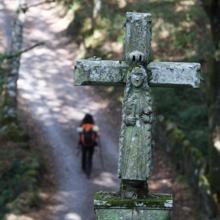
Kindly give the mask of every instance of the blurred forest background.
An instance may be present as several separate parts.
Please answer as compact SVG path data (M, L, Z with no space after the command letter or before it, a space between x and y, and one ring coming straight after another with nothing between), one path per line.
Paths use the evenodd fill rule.
M61 16L71 12L73 16L72 20L64 34L68 36L71 41L78 43L78 57L86 57L97 56L107 59L122 59L124 30L122 25L125 20L125 13L129 11L148 12L152 13L153 26L152 31L152 40L153 60L172 61L198 62L202 64L202 75L203 79L201 88L196 90L188 88L154 89L153 92L158 128L155 133L156 139L169 154L178 171L185 176L198 196L198 200L205 213L211 219L215 219L220 199L220 0L214 0L124 0L56 0L65 7ZM1 143L3 147L5 139L13 141L8 145L13 148L14 144L23 150L17 154L15 150L12 156L8 155L6 164L5 153L9 148L1 147L0 158L0 213L15 207L19 209L15 204L20 204L15 198L22 193L30 192L31 205L37 205L36 193L40 185L39 178L42 174L41 170L44 166L40 157L36 152L27 156L26 152L31 150L25 143L28 138L26 134L17 132L18 122L5 120L1 117ZM106 92L102 96L115 97L116 102L111 104L110 108L120 104L122 92L112 87L100 88ZM4 94L5 74L1 74L0 83L2 93L1 104L3 110L5 103ZM2 53L0 57L1 67L1 73L6 72L8 65L3 61L8 59ZM12 194L10 189L16 187L17 191ZM14 170L15 165L18 169Z

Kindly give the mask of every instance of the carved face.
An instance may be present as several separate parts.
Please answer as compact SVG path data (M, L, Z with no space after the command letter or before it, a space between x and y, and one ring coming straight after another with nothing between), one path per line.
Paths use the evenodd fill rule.
M132 74L131 77L131 82L134 87L139 87L143 84L144 80L144 77L142 72L136 72Z

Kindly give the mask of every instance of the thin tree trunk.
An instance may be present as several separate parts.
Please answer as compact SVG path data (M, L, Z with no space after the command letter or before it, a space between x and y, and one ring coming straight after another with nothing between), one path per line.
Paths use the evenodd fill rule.
M3 120L7 122L9 120L15 120L17 116L17 82L19 74L20 60L20 56L15 56L9 61L10 63L10 69L8 73L5 92L5 99L3 116ZM25 19L25 14L27 9L27 5L25 1L26 0L18 0L18 7L16 13L16 17L12 29L11 46L10 53L13 54L17 53L17 52L22 50L23 32L23 27Z
M92 21L92 28L93 32L94 32L96 24L96 20L100 12L102 4L102 1L100 0L93 0L93 6Z

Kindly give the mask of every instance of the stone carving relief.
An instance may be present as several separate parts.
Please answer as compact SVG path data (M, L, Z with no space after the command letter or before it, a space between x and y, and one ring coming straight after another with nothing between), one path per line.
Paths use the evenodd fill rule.
M148 178L150 169L151 153L151 130L153 117L152 112L152 106L150 94L150 88L148 84L148 77L147 73L143 67L134 67L130 73L128 73L124 99L122 128L120 141L121 153L123 154L123 158L121 158L120 165L121 169L119 172L123 179L136 179L143 180Z

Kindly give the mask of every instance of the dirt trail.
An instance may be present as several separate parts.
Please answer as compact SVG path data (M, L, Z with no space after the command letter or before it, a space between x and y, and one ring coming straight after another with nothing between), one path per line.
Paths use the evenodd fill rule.
M66 28L66 23L64 19L58 18L54 4L45 4L35 7L33 7L28 10L24 36L25 48L37 41L44 41L45 45L28 52L23 55L21 60L20 77L18 84L19 94L20 98L32 115L35 122L51 147L52 157L55 164L55 169L58 185L58 189L55 196L59 204L52 208L53 212L53 220L91 220L95 219L93 209L92 197L94 192L100 190L111 190L118 187L116 175L117 167L117 155L118 155L116 131L112 133L112 129L106 122L104 111L107 103L101 102L96 102L93 98L93 89L88 87L82 88L73 86L73 64L76 54L76 47L72 46L66 46L65 39L59 33ZM90 112L95 115L95 119L100 126L101 134L103 141L103 151L105 163L105 170L103 170L97 152L94 160L94 172L92 177L89 181L80 170L80 159L76 149L78 136L75 129L86 112ZM31 0L31 4L37 3L37 1Z

